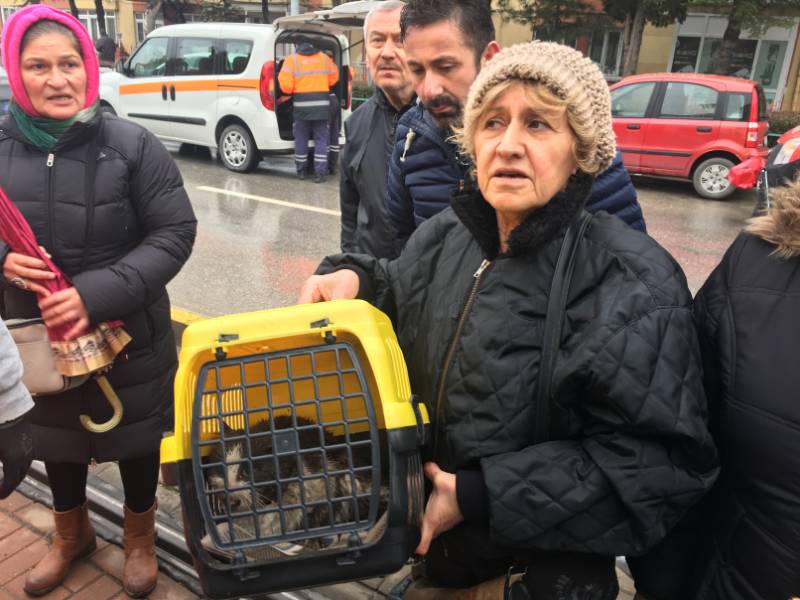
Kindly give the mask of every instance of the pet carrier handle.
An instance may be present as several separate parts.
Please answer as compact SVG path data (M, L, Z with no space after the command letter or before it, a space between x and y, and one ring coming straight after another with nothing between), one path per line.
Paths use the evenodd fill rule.
M559 348L568 293L574 269L577 250L592 217L588 212L584 211L570 224L561 246L552 280L547 304L540 366L536 388L535 399L536 420L534 434L534 443L538 444L549 440L551 436L551 417L550 412L552 396L551 387L557 352Z
M417 432L417 442L420 448L427 443L425 426L420 407L421 402L418 395L412 393L411 400L411 405L415 416Z

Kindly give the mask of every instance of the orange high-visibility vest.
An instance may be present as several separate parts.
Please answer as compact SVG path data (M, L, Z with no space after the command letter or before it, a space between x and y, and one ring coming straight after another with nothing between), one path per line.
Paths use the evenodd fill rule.
M281 89L284 93L293 95L294 107L294 118L304 120L327 119L329 103L328 95L330 88L338 82L338 69L334 62L325 53L317 52L311 55L293 54L287 56L279 74L278 79Z

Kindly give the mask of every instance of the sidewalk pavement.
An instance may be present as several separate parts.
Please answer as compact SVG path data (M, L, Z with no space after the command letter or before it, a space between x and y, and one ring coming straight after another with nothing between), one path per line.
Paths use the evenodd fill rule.
M49 540L55 528L50 508L27 498L18 492L0 502L0 600L30 600L23 590L26 572L36 564L47 552ZM48 600L122 600L128 598L121 585L124 556L122 548L97 538L97 551L73 567L63 584L41 598ZM148 597L152 600L194 600L199 597L161 571L159 575L158 586Z
M30 600L23 590L26 573L46 554L54 526L51 510L44 505L29 499L17 491L6 499L0 501L0 600ZM63 584L41 598L45 600L128 600L121 584L124 555L122 549L97 537L97 551L73 567ZM390 577L365 581L357 589L347 584L320 589L320 597L335 600L344 600L385 598L385 588L394 586L396 577ZM148 596L152 600L198 600L198 596L160 570L157 588ZM620 593L617 600L630 600L634 594L632 582L619 569Z

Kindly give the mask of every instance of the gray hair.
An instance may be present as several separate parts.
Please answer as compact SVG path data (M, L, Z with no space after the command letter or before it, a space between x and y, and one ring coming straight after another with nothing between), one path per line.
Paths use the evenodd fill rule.
M82 48L75 34L70 28L63 24L50 19L43 19L36 22L26 30L22 38L20 45L20 55L31 41L50 34L56 33L66 36L70 41L73 47L78 54L83 57Z
M385 0L381 2L367 14L364 20L363 31L363 36L366 43L368 35L368 25L370 17L374 14L382 12L391 12L403 8L406 3L404 0Z

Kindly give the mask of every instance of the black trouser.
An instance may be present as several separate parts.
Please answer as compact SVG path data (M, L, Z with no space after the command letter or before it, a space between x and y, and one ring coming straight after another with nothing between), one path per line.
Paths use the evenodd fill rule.
M154 502L158 479L160 459L159 452L134 459L120 460L118 464L123 485L126 506L132 511L138 513L145 512L151 508ZM45 465L53 498L53 508L60 513L81 506L86 500L86 484L88 472L88 464L76 463L62 463L46 462Z
M618 594L618 588L614 557L572 552L529 551L512 556L508 554L509 550L496 547L489 541L488 532L462 525L435 539L425 559L425 577L435 585L452 588L466 588L504 575L513 564L516 572L526 571L523 581L527 597L519 588L512 598L540 600L559 600L577 598L588 600L614 600Z

